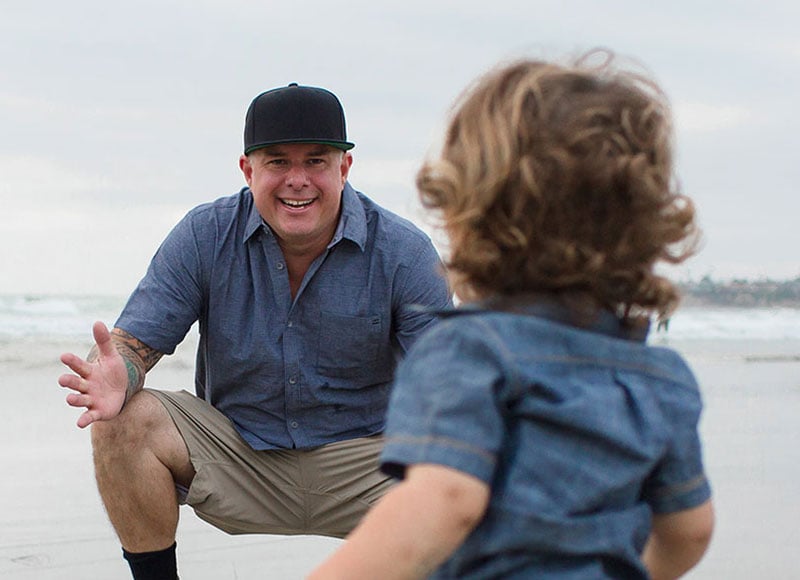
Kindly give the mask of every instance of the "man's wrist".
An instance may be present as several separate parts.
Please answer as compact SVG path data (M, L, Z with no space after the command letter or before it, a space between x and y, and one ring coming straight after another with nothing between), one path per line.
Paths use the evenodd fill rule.
M128 357L123 355L123 357L127 373L128 381L124 399L120 411L122 410L130 399L143 388L144 380L144 374L140 368L132 361Z

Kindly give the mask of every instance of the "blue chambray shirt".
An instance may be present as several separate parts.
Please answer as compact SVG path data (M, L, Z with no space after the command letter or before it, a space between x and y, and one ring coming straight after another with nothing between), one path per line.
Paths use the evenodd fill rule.
M428 237L412 224L380 207L347 184L343 190L341 218L334 236L325 253L312 263L293 301L283 255L274 236L255 207L249 188L191 210L159 247L145 275L129 299L116 324L152 348L170 355L196 320L200 322L195 392L230 418L241 435L254 449L304 448L382 432L391 379L398 360L434 318L431 311L451 304L439 257Z
M491 486L490 504L482 521L433 578L496 579L648 578L639 556L650 531L652 513L674 512L698 506L711 496L704 473L697 427L702 405L695 378L679 354L632 339L611 313L603 313L591 327L583 329L565 323L569 315L554 304L523 307L524 314L461 308L445 318L418 341L398 368L390 406L381 465L387 473L401 477L406 466L421 463L441 464L474 476Z

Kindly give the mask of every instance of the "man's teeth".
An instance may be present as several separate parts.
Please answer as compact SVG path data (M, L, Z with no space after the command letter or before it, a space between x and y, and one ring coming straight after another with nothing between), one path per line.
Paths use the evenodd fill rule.
M313 199L309 200L292 200L282 199L281 201L282 203L291 207L297 207L295 208L304 207L310 205L314 201Z

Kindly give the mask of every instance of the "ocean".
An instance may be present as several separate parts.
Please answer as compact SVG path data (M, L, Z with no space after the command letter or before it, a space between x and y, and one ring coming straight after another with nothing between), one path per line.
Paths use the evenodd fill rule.
M96 320L101 320L111 327L125 302L127 297L111 296L74 296L0 295L0 340L7 341L19 338L43 338L57 341L90 337L92 324ZM786 308L755 308L687 306L679 309L670 320L668 331L653 331L651 339L667 339L678 341L709 341L744 340L755 341L800 340L800 309Z
M48 338L55 341L84 338L91 335L91 328L94 321L101 320L111 327L125 302L126 297L104 296L50 296L28 295L0 295L0 340L8 341L20 338Z

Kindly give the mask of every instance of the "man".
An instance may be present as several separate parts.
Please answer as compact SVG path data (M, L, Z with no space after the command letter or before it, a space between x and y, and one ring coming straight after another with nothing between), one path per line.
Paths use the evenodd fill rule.
M377 469L385 409L396 361L434 318L429 311L449 306L450 299L439 259L428 237L408 222L383 209L350 186L347 180L353 159L340 100L327 90L293 84L257 95L248 109L240 167L248 186L235 195L196 207L179 223L162 244L110 333L101 322L94 325L95 346L85 360L67 353L61 359L74 373L61 376L59 384L75 391L67 396L68 405L87 408L77 421L80 428L90 424L99 491L135 578L177 578L175 544L179 503L187 502L201 518L230 533L322 534L343 538L391 484ZM164 354L171 354L195 321L200 321L195 393L143 390L145 375Z

